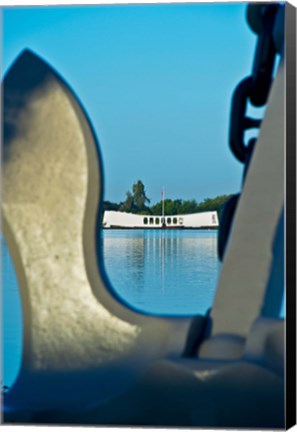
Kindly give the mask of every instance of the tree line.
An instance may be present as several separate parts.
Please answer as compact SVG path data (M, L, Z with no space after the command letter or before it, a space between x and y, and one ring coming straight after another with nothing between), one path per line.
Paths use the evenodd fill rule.
M151 200L146 196L145 187L142 181L139 180L133 184L131 193L129 190L126 194L126 199L120 203L115 203L108 201L104 201L103 206L103 210L110 210L127 212L130 213L141 214L162 215L162 200L153 205L149 206ZM223 206L227 200L233 196L233 194L227 194L225 195L221 195L214 198L205 198L202 202L198 203L195 199L189 200L176 199L174 200L167 198L164 201L164 211L165 215L171 215L195 213L210 211L217 211L220 218Z

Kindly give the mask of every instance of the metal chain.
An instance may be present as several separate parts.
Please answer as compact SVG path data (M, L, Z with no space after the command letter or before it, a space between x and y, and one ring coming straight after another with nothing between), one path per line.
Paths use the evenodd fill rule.
M249 164L256 142L256 138L251 138L246 145L244 139L244 135L247 130L260 127L262 121L246 116L249 101L254 107L261 107L266 105L273 78L273 71L277 52L282 55L284 43L284 8L278 4L256 3L248 4L247 13L247 19L251 28L258 36L252 74L241 81L238 85L233 93L231 110L231 120L229 138L229 143L232 151L239 161L244 162L244 168L243 179L245 179ZM234 214L240 198L240 194L236 194L225 203L221 217L218 241L218 255L220 260L223 260L231 229Z
M255 144L255 138L250 139L245 145L245 132L250 129L259 128L261 124L261 120L252 118L246 115L249 101L255 107L262 107L266 105L273 78L273 71L277 52L280 51L280 44L275 42L275 21L281 7L278 3L250 3L247 9L247 19L251 28L258 36L255 53L252 74L240 82L233 93L231 108L230 128L229 137L229 144L233 153L238 160L244 163L250 158L250 154Z

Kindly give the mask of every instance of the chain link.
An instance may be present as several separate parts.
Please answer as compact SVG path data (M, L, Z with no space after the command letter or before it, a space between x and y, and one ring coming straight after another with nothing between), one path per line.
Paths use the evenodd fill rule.
M238 160L244 163L243 182L244 182L248 169L250 160L256 143L256 137L249 139L247 144L245 144L245 132L250 129L255 129L259 128L261 124L261 120L252 118L247 115L248 105L249 101L253 106L258 107L264 106L267 102L268 97L273 77L273 71L277 52L282 55L284 48L284 8L277 4L266 4L254 3L248 5L247 12L247 19L251 28L258 36L255 56L253 66L252 74L241 81L236 88L233 94L231 106L231 115L229 137L229 143L232 151ZM236 194L226 202L221 216L218 240L218 252L219 258L222 262L224 256L232 225L232 221L240 198L240 194Z
M249 24L252 29L258 36L252 72L250 76L242 80L235 89L232 99L231 108L229 143L231 149L236 158L243 163L250 157L251 150L254 146L255 138L252 138L246 145L245 140L245 132L250 129L256 129L260 127L262 121L247 116L248 102L255 107L262 107L266 105L273 78L273 71L277 52L280 48L276 45L274 36L275 28L275 22L281 6L275 3L271 4L263 3L252 3L248 5L247 14L247 19Z

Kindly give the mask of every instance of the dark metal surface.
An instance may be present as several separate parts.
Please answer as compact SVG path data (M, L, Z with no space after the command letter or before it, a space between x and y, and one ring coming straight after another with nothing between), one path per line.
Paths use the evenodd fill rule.
M247 130L254 128L260 128L261 120L251 118L246 115L247 110L248 106L248 102L252 87L253 81L253 77L249 77L241 81L237 87L233 94L231 113L231 123L229 139L231 149L233 153L240 162L245 162L247 153L247 149L248 145L245 145L244 140L244 135Z

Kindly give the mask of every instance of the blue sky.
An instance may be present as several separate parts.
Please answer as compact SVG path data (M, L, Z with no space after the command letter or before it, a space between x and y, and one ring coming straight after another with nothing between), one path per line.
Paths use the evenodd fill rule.
M234 158L228 148L228 129L231 94L238 82L251 72L255 43L255 37L245 21L246 3L231 4L191 4L109 5L74 7L67 6L51 7L4 8L3 16L3 73L24 48L30 48L45 59L59 72L75 91L89 115L99 139L104 164L105 180L105 191L104 198L113 201L122 201L135 180L141 179L145 184L148 197L154 202L161 200L161 187L165 187L165 197L201 200L221 194L237 192L240 188L242 167Z

